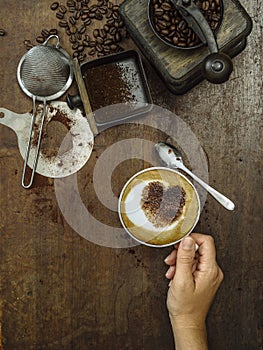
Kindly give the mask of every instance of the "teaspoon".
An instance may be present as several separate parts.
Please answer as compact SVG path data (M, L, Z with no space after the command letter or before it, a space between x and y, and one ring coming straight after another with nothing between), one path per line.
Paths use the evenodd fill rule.
M210 186L190 171L183 163L182 156L178 149L165 143L160 142L155 145L155 149L163 163L167 166L171 168L177 168L182 170L189 175L196 181L208 192L222 205L229 210L234 210L235 206L233 202L222 194Z

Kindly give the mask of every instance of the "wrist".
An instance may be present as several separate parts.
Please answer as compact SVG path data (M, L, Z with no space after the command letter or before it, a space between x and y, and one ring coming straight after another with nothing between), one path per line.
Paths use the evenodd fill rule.
M205 321L198 321L193 318L189 318L189 316L183 316L177 317L170 316L171 323L173 331L175 341L176 349L179 350L193 350L191 349L200 350L208 350L207 341L206 326Z
M205 330L206 328L205 317L190 315L184 315L176 316L169 314L170 319L173 329L180 331L180 330L185 329L194 329L202 331L200 330Z

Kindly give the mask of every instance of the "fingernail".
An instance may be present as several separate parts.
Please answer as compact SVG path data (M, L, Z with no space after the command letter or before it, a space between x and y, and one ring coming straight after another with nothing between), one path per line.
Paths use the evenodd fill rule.
M169 279L170 273L170 268L169 268L166 273L165 276L165 277Z
M170 255L168 256L164 259L164 261L166 264L169 260Z
M194 244L195 244L192 238L188 237L187 237L181 242L182 244L182 248L185 250L192 250L194 248Z

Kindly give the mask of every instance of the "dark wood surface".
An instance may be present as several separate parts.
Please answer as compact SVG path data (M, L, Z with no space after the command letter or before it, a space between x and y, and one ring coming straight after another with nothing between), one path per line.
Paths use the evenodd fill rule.
M0 241L1 296L0 301L0 346L5 350L56 349L129 350L139 349L150 350L173 349L173 341L165 301L168 283L164 276L166 269L163 260L172 248L157 249L141 246L119 249L107 247L93 243L79 235L66 221L59 208L54 189L54 180L37 175L32 189L26 191L20 186L23 161L18 149L16 136L10 129L0 124L0 192ZM192 128L207 156L209 167L209 183L228 195L236 204L235 212L228 212L208 196L196 231L213 235L216 244L218 260L225 274L225 279L211 308L208 319L208 336L211 350L259 350L262 345L262 294L261 287L262 273L262 50L262 2L250 0L242 3L252 18L254 27L245 50L234 59L234 70L229 81L221 85L213 85L203 82L183 96L175 96L169 91L148 62L144 60L146 72L154 104L172 111ZM26 51L23 43L26 38L33 41L43 28L52 28L57 26L55 15L49 9L50 1L1 1L1 17L0 26L6 30L7 35L1 38L0 66L1 106L19 113L29 112L32 108L30 99L23 94L16 81L16 70L19 60ZM117 216L99 202L93 187L93 170L101 155L116 142L130 138L142 138L155 142L166 139L168 135L140 124L117 126L106 130L97 136L91 158L77 176L79 189L84 204L95 217L106 226L120 227ZM120 164L114 171L111 181L114 194L118 195L125 181L137 171L149 165L145 160L130 159ZM55 126L50 131L50 139L62 140L65 129ZM136 48L131 39L125 39L124 48ZM68 37L62 34L62 47L69 49Z

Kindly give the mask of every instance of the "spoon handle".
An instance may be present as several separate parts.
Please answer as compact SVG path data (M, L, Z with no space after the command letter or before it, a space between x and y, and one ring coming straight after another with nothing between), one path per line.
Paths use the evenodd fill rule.
M208 192L222 205L227 209L230 210L234 210L235 206L233 202L225 196L210 186L194 174L187 168L183 165L180 165L180 168L189 175L203 187Z

